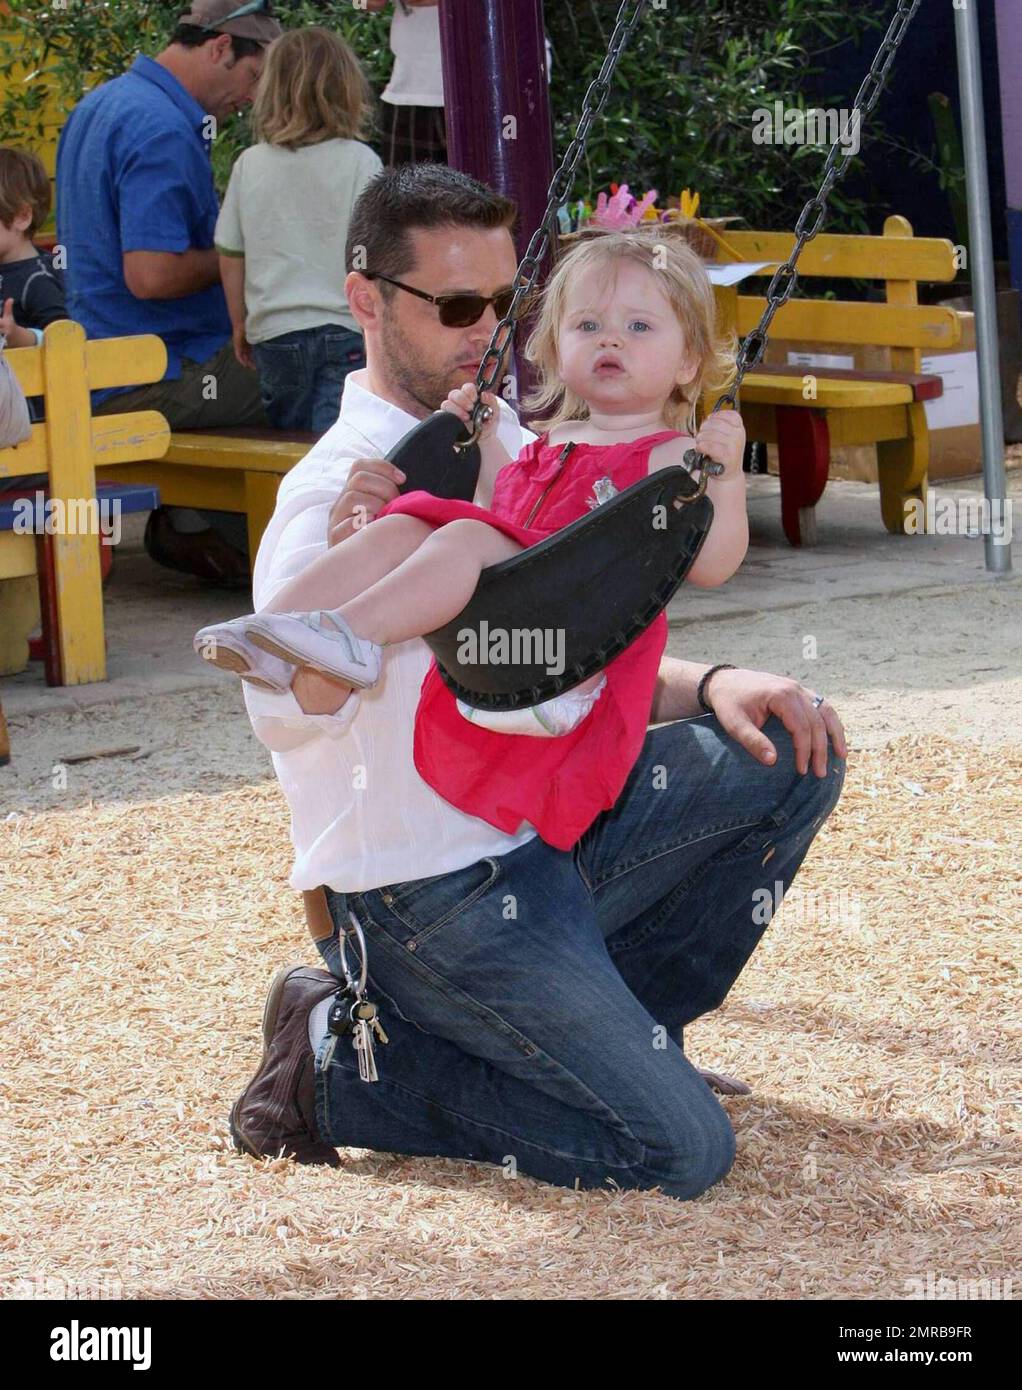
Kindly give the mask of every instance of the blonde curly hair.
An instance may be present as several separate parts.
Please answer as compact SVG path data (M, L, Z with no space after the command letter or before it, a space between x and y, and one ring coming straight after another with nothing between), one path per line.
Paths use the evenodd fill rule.
M686 343L699 362L695 378L685 386L676 385L664 405L664 419L669 428L695 433L698 404L704 393L725 391L734 379L737 342L734 334L721 335L717 329L714 293L702 262L681 237L659 231L655 226L649 230L590 232L560 257L541 294L538 320L525 346L524 356L538 368L540 383L523 401L523 408L540 417L530 421L530 428L543 433L564 422L589 418L587 402L563 384L558 374L557 342L572 281L592 267L603 270L608 285L622 262L632 261L646 268L656 279L675 312Z

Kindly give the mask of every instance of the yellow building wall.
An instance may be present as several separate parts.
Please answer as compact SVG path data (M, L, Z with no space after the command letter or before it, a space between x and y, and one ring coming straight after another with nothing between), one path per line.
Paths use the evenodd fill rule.
M16 64L7 81L12 86L22 83L52 89L44 102L42 110L43 134L37 131L34 117L32 127L21 132L10 142L30 150L40 158L49 173L52 185L55 178L56 153L57 143L66 115L55 89L53 79L45 73L37 73L27 64ZM21 36L7 28L4 17L11 12L6 0L0 0L0 38L17 49L23 42ZM52 230L54 223L52 212L44 231Z

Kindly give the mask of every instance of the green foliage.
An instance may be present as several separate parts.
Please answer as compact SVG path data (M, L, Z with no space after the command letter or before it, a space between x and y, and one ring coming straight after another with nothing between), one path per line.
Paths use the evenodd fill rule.
M661 207L685 187L700 191L702 216L741 215L749 226L766 229L791 228L795 214L818 184L827 148L752 143L753 112L780 100L786 108L804 106L803 87L818 69L821 52L838 42L854 42L880 21L844 0L708 0L667 0L663 9L651 8L622 56L611 97L590 138L580 189L596 191L614 181L627 183L635 196L656 187ZM553 46L555 148L565 149L588 84L596 74L599 55L606 47L618 5L597 0L577 0L572 4L546 5L546 26ZM866 230L864 206L839 190L831 197L828 230ZM825 96L814 104L850 108L855 92ZM871 33L862 47L864 74L877 40Z
M657 187L662 207L685 186L700 190L704 216L740 214L751 227L790 228L796 212L818 182L826 149L752 143L753 112L780 99L787 108L804 104L800 92L828 45L856 41L881 20L839 0L688 0L654 0L622 58L604 116L594 125L573 197L592 197L613 182L628 182L634 194ZM69 110L87 89L126 70L137 52L159 53L183 8L178 0L66 0L66 8L50 0L19 0L16 13L3 21L8 37L0 36L0 141L41 138L46 85L53 86L62 109ZM588 84L598 72L618 7L618 0L546 0L546 24L554 52L552 100L555 152L563 152L572 135ZM321 23L344 35L357 52L377 93L384 85L392 63L388 45L389 11L373 15L354 10L351 0L276 0L275 11L286 26ZM244 116L224 128L213 147L217 185L224 187L233 159L251 138ZM864 205L835 192L828 229L865 230ZM849 107L854 91L821 97L819 105ZM863 44L863 72L876 42L872 32ZM26 81L12 80L19 59L30 68Z

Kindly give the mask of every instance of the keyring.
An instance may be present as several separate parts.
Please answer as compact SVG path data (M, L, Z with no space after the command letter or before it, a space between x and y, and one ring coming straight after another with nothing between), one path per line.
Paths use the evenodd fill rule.
M341 968L344 974L346 982L354 994L361 996L365 991L367 979L367 951L363 931L353 911L349 910L349 919L358 943L360 959L360 974L357 989L354 982L354 978L348 965L345 944L347 932L344 928L339 931L339 948Z

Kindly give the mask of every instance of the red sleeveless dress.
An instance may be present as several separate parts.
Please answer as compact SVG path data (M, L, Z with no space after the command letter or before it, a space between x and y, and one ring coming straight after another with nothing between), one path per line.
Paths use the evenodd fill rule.
M641 750L649 720L657 674L667 637L667 618L661 613L647 630L605 668L606 684L588 715L568 734L553 738L502 734L477 726L458 713L455 697L443 682L434 659L422 684L414 734L414 762L419 775L451 804L507 833L515 833L526 820L548 844L567 851L601 812L613 807ZM528 548L588 513L596 502L596 480L609 478L618 492L647 476L650 450L678 433L665 431L633 441L612 445L549 445L546 434L528 445L514 462L502 469L495 482L492 510L416 490L393 500L379 514L409 513L438 526L462 518L482 520Z

